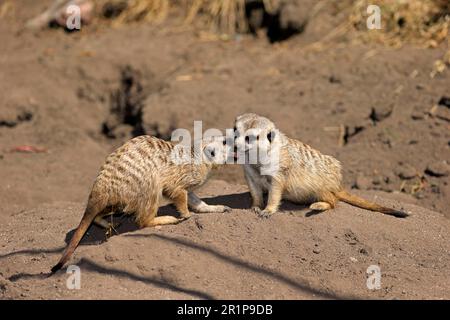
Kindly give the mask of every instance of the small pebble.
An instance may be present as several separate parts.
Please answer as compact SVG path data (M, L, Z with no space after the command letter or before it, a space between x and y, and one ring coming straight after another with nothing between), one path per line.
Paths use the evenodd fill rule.
M395 168L394 173L399 177L402 179L411 179L417 176L417 170L413 167L411 165L405 164L403 164Z

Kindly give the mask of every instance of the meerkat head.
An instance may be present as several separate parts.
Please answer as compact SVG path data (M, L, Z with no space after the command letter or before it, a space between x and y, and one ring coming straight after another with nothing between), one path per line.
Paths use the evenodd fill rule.
M211 137L203 139L202 143L203 157L203 161L208 164L212 164L214 166L218 166L223 165L230 161L233 157L233 153L232 146L228 144L226 138L222 136L214 136L216 137Z
M276 128L273 122L266 118L252 113L249 113L238 116L235 121L234 131L235 133L235 151L240 152L244 151L246 153L256 149L269 151L276 145L279 143L279 132Z

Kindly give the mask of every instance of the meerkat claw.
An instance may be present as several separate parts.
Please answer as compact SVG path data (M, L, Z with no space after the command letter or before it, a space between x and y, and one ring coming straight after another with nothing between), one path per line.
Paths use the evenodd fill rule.
M227 206L223 206L223 212L222 210L223 213L227 212L231 212L232 210L232 208Z
M252 209L258 216L262 218L266 218L270 217L273 213L269 211L264 209L263 211L261 208L257 207L253 207Z
M105 233L105 235L106 239L110 238L113 234L114 232L117 236L119 234L117 230L115 229L120 225L113 225L111 223Z
M258 215L262 218L269 218L273 213L267 210L263 210L259 212Z
M187 220L193 216L193 214L191 213L187 214L185 214L181 216L179 220L181 221L179 222Z
M260 207L255 206L250 209L255 213L259 215L261 212L262 211Z

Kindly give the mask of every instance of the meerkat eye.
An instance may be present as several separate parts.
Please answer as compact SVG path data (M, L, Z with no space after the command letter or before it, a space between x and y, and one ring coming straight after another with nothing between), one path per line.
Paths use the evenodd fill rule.
M225 138L223 141L223 146L225 146L227 142Z
M271 144L271 141L272 143L274 136L275 138L275 132L272 131L267 134L267 138Z
M245 137L245 142L248 143L250 142L250 137L248 136Z
M215 155L215 151L213 150L212 149L210 153L211 157L213 157L214 159Z

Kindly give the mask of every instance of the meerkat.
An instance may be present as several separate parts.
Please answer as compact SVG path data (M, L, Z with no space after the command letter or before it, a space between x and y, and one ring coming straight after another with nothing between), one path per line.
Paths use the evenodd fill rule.
M173 143L150 136L145 135L131 139L107 157L94 182L83 217L65 250L59 262L51 269L52 273L58 271L69 260L88 228L93 222L104 228L111 228L104 217L118 211L128 214L133 214L137 223L140 228L179 223L192 215L188 208L198 213L215 212L226 212L232 210L228 207L221 205L209 205L204 202L192 191L205 183L211 170L226 163L228 157L233 155L229 151L224 137L215 137L202 140L200 158L196 158L199 152L194 148L189 148L187 152L193 161L180 162L174 161L174 155L180 152ZM180 215L180 218L169 216L156 216L162 196L171 199ZM194 159L201 159L197 163Z
M255 114L248 113L238 116L235 121L235 152L239 151L245 156L244 173L252 198L252 207L261 217L268 217L278 210L281 200L285 199L295 203L310 204L309 208L316 211L322 211L333 209L338 201L342 201L357 207L398 217L405 217L409 215L405 212L385 207L351 194L344 189L342 181L342 170L340 162L332 156L325 155L306 144L288 137L278 130L273 122L266 118ZM276 163L261 163L260 156L253 162L248 162L248 155L258 149L265 150L269 158L276 154ZM266 175L260 173L270 165L275 164L277 169ZM263 195L268 192L267 206L263 209Z

